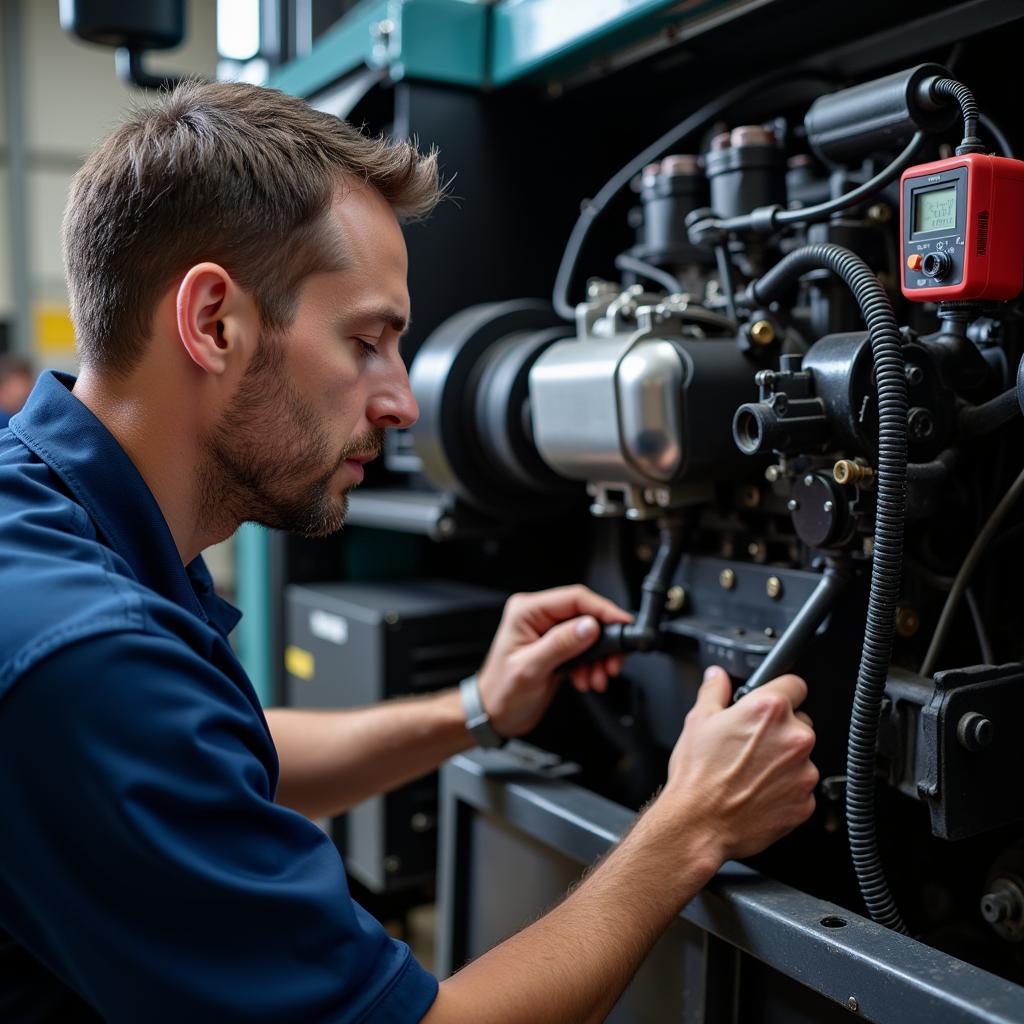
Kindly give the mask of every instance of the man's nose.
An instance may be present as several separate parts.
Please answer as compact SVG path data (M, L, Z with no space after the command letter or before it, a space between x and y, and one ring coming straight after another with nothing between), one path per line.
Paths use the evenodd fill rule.
M379 389L372 398L367 412L368 418L375 426L386 428L402 428L411 426L419 418L419 408L410 386L407 372L403 363L400 369L394 372L384 386Z

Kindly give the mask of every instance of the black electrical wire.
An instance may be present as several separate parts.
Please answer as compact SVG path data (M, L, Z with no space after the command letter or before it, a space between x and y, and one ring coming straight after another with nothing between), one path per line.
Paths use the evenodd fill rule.
M682 286L678 279L669 272L642 260L624 253L616 257L615 264L617 269L629 272L637 276L659 284L671 294L682 292Z
M722 232L758 231L768 233L793 224L809 224L823 222L835 214L856 205L894 181L915 159L926 138L925 132L918 131L908 144L894 160L871 179L842 196L809 207L787 210L777 207L765 207L748 214L721 220L713 218L693 224L690 229L691 238L699 238L701 234L709 229Z
M1024 471L1022 471L991 514L974 541L958 572L946 601L920 669L920 674L926 677L932 675L949 631L960 600L990 541L1002 522L1015 505L1024 491Z
M984 130L992 137L1001 156L1008 158L1014 158L1013 149L1004 133L990 117L983 113L979 115L979 123Z
M737 320L735 300L735 285L731 257L725 244L715 245L714 250L718 272L728 315L733 321Z
M552 300L555 311L566 320L573 320L574 310L568 299L569 287L580 253L593 224L610 202L649 163L737 103L782 83L803 79L814 81L833 81L832 77L821 72L786 69L764 75L742 84L710 101L665 133L631 160L606 182L592 199L586 201L571 232L556 274Z
M956 148L956 155L982 151L984 148L977 134L980 113L976 100L968 87L955 79L940 78L931 83L930 90L933 97L947 97L957 102L961 109L964 123L962 143Z
M979 604L971 587L966 587L965 592L965 600L968 606L978 641L983 663L990 665L995 663L995 658L992 646L988 636Z
M873 919L904 934L906 929L887 884L878 849L874 815L876 742L894 635L897 604L900 596L906 500L908 393L899 327L884 289L868 265L853 252L834 244L817 244L797 249L746 290L757 304L763 304L790 288L802 274L821 268L829 269L843 280L856 299L868 329L877 389L879 430L876 481L875 536L865 633L851 718L847 765L847 821L852 859L863 900Z

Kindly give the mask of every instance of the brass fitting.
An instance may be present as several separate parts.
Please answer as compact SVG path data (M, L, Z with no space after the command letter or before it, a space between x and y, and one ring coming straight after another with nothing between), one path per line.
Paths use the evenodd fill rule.
M752 344L759 347L765 347L773 343L776 338L776 333L774 325L768 319L760 319L751 324L748 330L748 335Z
M833 468L833 479L840 484L866 485L874 479L874 472L872 468L848 459L844 459L836 462Z

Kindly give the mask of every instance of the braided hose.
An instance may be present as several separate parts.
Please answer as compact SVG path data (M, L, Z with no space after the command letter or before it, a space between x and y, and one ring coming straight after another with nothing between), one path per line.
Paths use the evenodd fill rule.
M957 155L967 152L976 152L984 149L977 135L980 112L976 100L968 87L955 79L939 78L932 83L930 91L934 97L945 97L953 99L960 106L964 122L963 141L956 151Z
M749 294L761 306L788 289L801 274L824 267L839 276L855 296L868 329L877 386L879 427L876 490L877 495L875 537L865 635L852 712L848 744L846 813L852 860L865 906L873 920L902 933L908 932L889 890L878 850L874 811L876 742L893 641L897 603L900 595L906 496L908 398L900 336L895 316L884 289L868 266L855 253L834 244L807 245L793 252L749 288Z

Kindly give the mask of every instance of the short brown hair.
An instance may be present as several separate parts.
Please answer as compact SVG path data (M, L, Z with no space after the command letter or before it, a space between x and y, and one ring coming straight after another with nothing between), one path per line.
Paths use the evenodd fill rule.
M299 284L307 275L340 266L339 240L326 230L326 215L338 185L347 176L376 187L403 221L424 217L441 198L436 153L422 154L409 142L368 137L350 125L280 91L243 84L188 81L134 112L95 149L73 180L63 222L64 261L79 354L83 364L127 374L142 356L159 294L192 265L207 260L222 264L256 301L265 328L286 327L292 318Z

